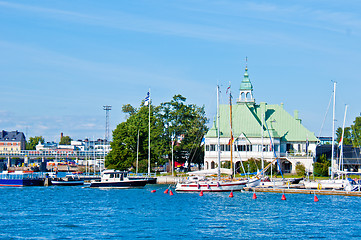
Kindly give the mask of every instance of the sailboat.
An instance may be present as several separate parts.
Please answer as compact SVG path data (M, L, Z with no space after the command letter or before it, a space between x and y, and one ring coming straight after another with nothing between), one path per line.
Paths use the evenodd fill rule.
M218 157L217 178L212 179L203 177L196 176L188 178L185 182L177 182L175 190L178 192L224 192L241 191L245 187L254 187L260 184L260 178L258 177L251 179L233 179L233 174L234 170L232 166L232 174L230 178L226 179L221 179L221 173L220 168L221 164L220 149L220 129L219 125L220 121L219 106L219 87L217 84L217 137L218 141L217 143ZM233 147L233 141L231 141L231 150ZM233 164L231 159L231 166Z
M339 161L338 165L336 162L336 158L334 157L335 129L335 115L336 87L336 82L334 82L333 97L333 114L332 137L332 148L331 153L332 151L331 160L331 179L326 180L312 181L304 181L305 188L308 189L315 189L322 190L320 189L341 190L352 191L354 187L353 186L353 182L348 180L349 179L342 179L343 174L342 169L342 161ZM345 123L347 108L347 104L345 110L343 129ZM343 136L342 135L341 140L341 147L343 144L342 140ZM335 175L337 175L337 178L335 178Z

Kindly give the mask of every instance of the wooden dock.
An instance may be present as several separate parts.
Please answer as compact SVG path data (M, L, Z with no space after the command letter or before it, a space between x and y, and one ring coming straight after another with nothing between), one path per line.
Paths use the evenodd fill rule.
M306 194L327 195L331 195L350 196L354 196L361 197L361 191L349 191L329 190L325 190L309 189L305 189L285 188L274 188L250 187L246 187L245 186L244 191L255 192L266 192L277 193L298 194Z

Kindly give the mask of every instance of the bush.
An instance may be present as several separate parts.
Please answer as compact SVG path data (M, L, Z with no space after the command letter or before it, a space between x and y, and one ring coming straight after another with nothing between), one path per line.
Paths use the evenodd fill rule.
M305 177L306 175L305 167L302 163L298 162L297 161L296 168L296 172L298 176L301 176Z
M326 159L326 155L324 153L318 160L318 161L314 163L314 175L317 176L329 176L329 167L331 166L331 162L330 161Z

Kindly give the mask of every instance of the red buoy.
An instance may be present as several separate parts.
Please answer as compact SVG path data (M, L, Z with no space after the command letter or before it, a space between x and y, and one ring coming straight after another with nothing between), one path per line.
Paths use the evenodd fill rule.
M199 195L199 196L203 196L203 192L202 189Z
M174 195L172 191L170 189L169 194L171 196L173 196Z
M284 200L286 200L286 198L284 194L283 194L281 199Z
M233 198L233 192L231 190L231 193L229 195L230 198Z
M253 199L257 199L256 193L253 193Z
M169 189L167 189L163 192L166 194L168 194Z
M318 202L319 200L317 196L315 194L314 196L314 202Z
M157 191L155 190L151 190L151 193L155 193Z

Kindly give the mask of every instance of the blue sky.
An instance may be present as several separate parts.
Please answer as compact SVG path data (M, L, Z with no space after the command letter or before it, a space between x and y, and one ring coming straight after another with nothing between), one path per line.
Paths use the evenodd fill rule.
M221 84L223 89L222 101L226 102L225 89L231 81L233 95L237 96L244 71L246 55L251 80L253 84L256 101L277 104L283 102L286 110L291 114L297 109L304 125L318 136L333 89L332 81L337 81L337 98L336 125L341 127L345 103L349 105L346 125L350 125L356 116L360 116L361 66L361 4L357 1L271 1L113 1L78 0L74 1L40 0L0 1L0 79L1 83L0 106L0 128L8 131L17 130L27 133L27 137L43 135L46 141L59 141L61 131L74 139L103 138L105 131L105 112L102 105L111 105L110 129L126 119L121 110L123 103L138 106L150 87L154 104L168 101L176 94L181 94L187 98L187 102L206 107L207 116L212 120L216 111L216 84ZM331 111L322 130L323 135L331 135Z

